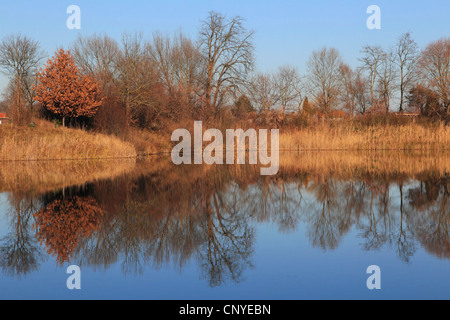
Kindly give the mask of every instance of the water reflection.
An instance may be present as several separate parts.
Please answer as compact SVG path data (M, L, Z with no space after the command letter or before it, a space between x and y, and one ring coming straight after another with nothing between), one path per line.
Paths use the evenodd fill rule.
M18 276L25 275L31 272L39 270L39 263L45 258L39 247L33 230L33 214L41 205L38 199L30 198L25 194L17 193L19 194L10 194L8 199L11 204L13 209L6 213L8 215L10 227L10 232L0 239L0 266L4 274L12 276Z
M37 231L36 236L40 243L44 243L48 254L56 256L59 264L70 261L69 257L72 255L74 250L79 246L79 242L84 238L87 238L98 229L103 212L95 200L95 199L81 191L71 189L69 194L65 191L44 196L42 209L34 214L35 222Z
M69 262L101 270L119 262L124 274L140 274L148 266L161 269L169 265L181 269L194 258L200 267L202 277L212 286L241 281L244 271L252 268L257 226L261 223L271 223L282 233L295 232L300 224L306 224L306 236L312 246L326 251L338 248L346 234L353 228L358 230L362 250L377 250L385 245L395 252L407 264L420 246L441 259L448 259L450 255L448 198L450 179L445 155L419 159L413 155L397 160L401 165L387 165L382 161L393 161L391 156L370 162L374 155L358 160L352 159L347 165L343 162L346 154L333 159L323 160L323 155L313 160L296 156L280 161L280 173L275 176L261 176L258 167L249 165L233 166L173 166L168 159L149 159L138 162L133 170L109 179L102 179L76 186L59 188L55 191L39 193L21 192L18 187L9 193L9 233L0 240L1 269L5 274L18 276L39 270L39 262L52 255L58 264Z
M440 177L435 176L420 182L419 186L413 189L409 190L408 195L409 203L414 214L408 215L408 222L413 228L413 232L420 243L431 253L441 258L450 258L450 252L449 229L450 221L448 204L450 180L449 175L446 174Z

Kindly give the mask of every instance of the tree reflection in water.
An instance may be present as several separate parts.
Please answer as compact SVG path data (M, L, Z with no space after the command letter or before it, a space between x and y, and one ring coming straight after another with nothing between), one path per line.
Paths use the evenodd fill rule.
M419 187L410 190L408 197L412 208L415 214L409 216L408 222L412 227L415 235L417 239L426 250L440 258L450 258L450 209L448 204L450 181L450 176L446 173L445 175L438 177L431 177L426 180L421 180Z
M28 197L21 193L11 194L9 198L10 203L14 204L13 209L9 214L11 228L9 233L0 240L0 266L5 274L18 276L25 275L31 272L38 270L40 261L43 261L44 257L33 234L33 213L41 206L38 200Z
M38 262L42 254L35 240L42 242L49 254L55 255L58 263L69 262L104 269L115 263L121 263L123 273L142 273L146 267L159 268L171 265L180 270L192 259L196 259L201 268L202 276L211 286L219 286L229 281L240 282L246 269L251 268L257 225L263 222L275 224L280 232L294 232L300 223L306 224L307 235L312 246L327 250L335 250L352 227L359 231L363 250L375 250L388 245L402 261L408 263L420 244L429 252L441 258L449 258L449 176L444 172L433 174L422 171L413 178L409 173L354 171L350 174L321 170L315 172L307 168L280 167L278 176L260 176L258 167L246 165L240 166L180 166L149 164L144 162L138 165L134 173L107 180L94 181L82 188L68 188L56 193L50 193L31 198L15 193L10 196L10 203L16 210L11 221L11 233L1 241L2 269L10 274L25 274L38 268Z
M79 243L82 238L87 238L98 228L99 222L103 212L96 202L94 198L87 196L68 195L62 194L63 195L45 204L41 210L34 214L37 229L36 236L40 243L45 243L47 254L56 255L57 262L61 264L70 260L69 258Z

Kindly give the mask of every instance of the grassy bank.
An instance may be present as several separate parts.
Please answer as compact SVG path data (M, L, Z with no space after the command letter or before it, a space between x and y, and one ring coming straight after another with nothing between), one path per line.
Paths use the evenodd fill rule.
M34 127L19 127L8 125L0 125L0 160L57 160L90 159L108 159L115 158L136 157L136 152L135 148L131 143L122 141L114 137L95 133L91 133L81 130L58 127L47 121L39 120Z
M221 123L203 123L202 128L203 132L208 129L213 128L219 129L225 138L226 129L241 129L246 130L250 128L259 129L279 129L279 150L289 151L352 150L352 151L373 150L450 150L450 126L446 126L442 123L438 123L407 121L400 123L374 123L368 124L361 121L354 121L350 120L317 122L306 126L264 126L243 122L225 125ZM157 141L158 145L153 144L153 148L163 152L170 152L172 147L178 142L170 142L171 132L158 133L158 139L147 139L147 141ZM193 140L193 121L189 121L172 128L185 128L190 132ZM203 141L203 147L207 146L210 142Z
M292 130L280 130L280 149L283 150L446 150L450 149L450 126L444 126L443 124L429 125L424 126L420 124L412 123L401 125L384 125L364 126L348 121L349 122L334 124L323 124L310 128L305 128Z
M193 121L186 121L182 123L158 132L130 128L126 138L120 139L112 136L88 132L81 130L57 127L48 121L38 120L35 127L16 127L8 125L0 125L0 160L35 160L112 159L134 157L141 155L151 155L163 153L170 153L172 148L177 142L171 142L171 132L178 128L185 128L193 134ZM346 120L338 122L325 122L303 127L279 127L279 149L283 151L299 151L342 150L362 151L367 150L450 150L450 127L442 124L424 124L413 122L398 124L373 124L369 125L354 121ZM226 126L212 122L203 124L203 131L212 128L217 128L222 131L225 137L225 130L229 128L241 128L245 130L252 127L249 123L238 123ZM203 142L204 147L211 142ZM270 129L270 126L260 128ZM258 129L258 125L253 128Z

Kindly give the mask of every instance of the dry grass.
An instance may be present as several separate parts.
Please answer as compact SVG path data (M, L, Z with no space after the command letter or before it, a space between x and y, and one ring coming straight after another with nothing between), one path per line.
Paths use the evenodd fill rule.
M170 152L172 147L170 139L170 135L167 133L157 133L151 132L147 130L142 130L134 128L130 128L127 136L126 140L133 145L138 155L153 155L161 153L165 153Z
M114 137L95 133L90 133L80 130L57 127L46 121L40 120L36 122L36 127L17 127L9 125L4 125L0 126L0 160L56 160L79 159L106 159L115 158L136 157L136 152L134 147L131 143L122 141Z
M345 120L338 122L331 122L315 123L307 127L287 128L279 127L279 150L291 151L344 150L423 150L450 150L450 127L443 124L419 123L411 121L400 124L381 123L370 125L365 124L360 121ZM170 141L170 131L162 133L148 133L133 140L142 142L139 150L152 150L147 154L158 153L153 150L161 152L169 152L176 143ZM210 128L216 128L222 131L223 137L227 128L219 123L203 123L203 132ZM186 128L193 138L193 121L178 124L172 128ZM234 126L229 126L230 129L242 128L248 130L248 124L240 126L237 122ZM203 142L204 147L210 142ZM261 128L255 127L256 131Z
M446 150L450 149L450 126L439 125L431 126L425 126L413 123L402 125L391 125L361 126L355 125L350 122L332 125L326 124L320 125L316 127L292 130L280 130L280 150Z

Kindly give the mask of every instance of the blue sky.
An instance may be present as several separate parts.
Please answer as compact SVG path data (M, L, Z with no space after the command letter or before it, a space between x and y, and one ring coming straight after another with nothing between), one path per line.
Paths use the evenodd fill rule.
M337 48L346 62L353 66L357 65L361 47L366 44L377 44L387 47L395 43L400 34L410 31L421 48L431 41L450 35L450 1L446 0L409 1L399 0L323 0L315 1L287 0L276 1L252 0L202 1L190 0L142 1L132 0L124 1L82 0L58 1L44 0L28 1L20 0L10 1L0 0L0 38L12 33L21 33L38 41L50 57L58 47L69 48L71 44L78 34L89 35L95 33L105 33L118 40L124 31L142 31L149 39L153 31L159 31L171 34L181 28L185 34L195 38L202 19L205 19L209 11L214 10L230 16L238 15L246 19L246 27L256 32L255 41L257 69L261 71L274 71L279 65L288 64L296 66L302 73L312 51L325 46ZM366 26L366 21L369 16L366 12L367 6L375 4L381 8L381 30L369 30ZM81 30L69 30L66 26L66 19L70 16L66 12L67 6L74 4L81 8ZM6 85L6 78L0 74L0 93Z

